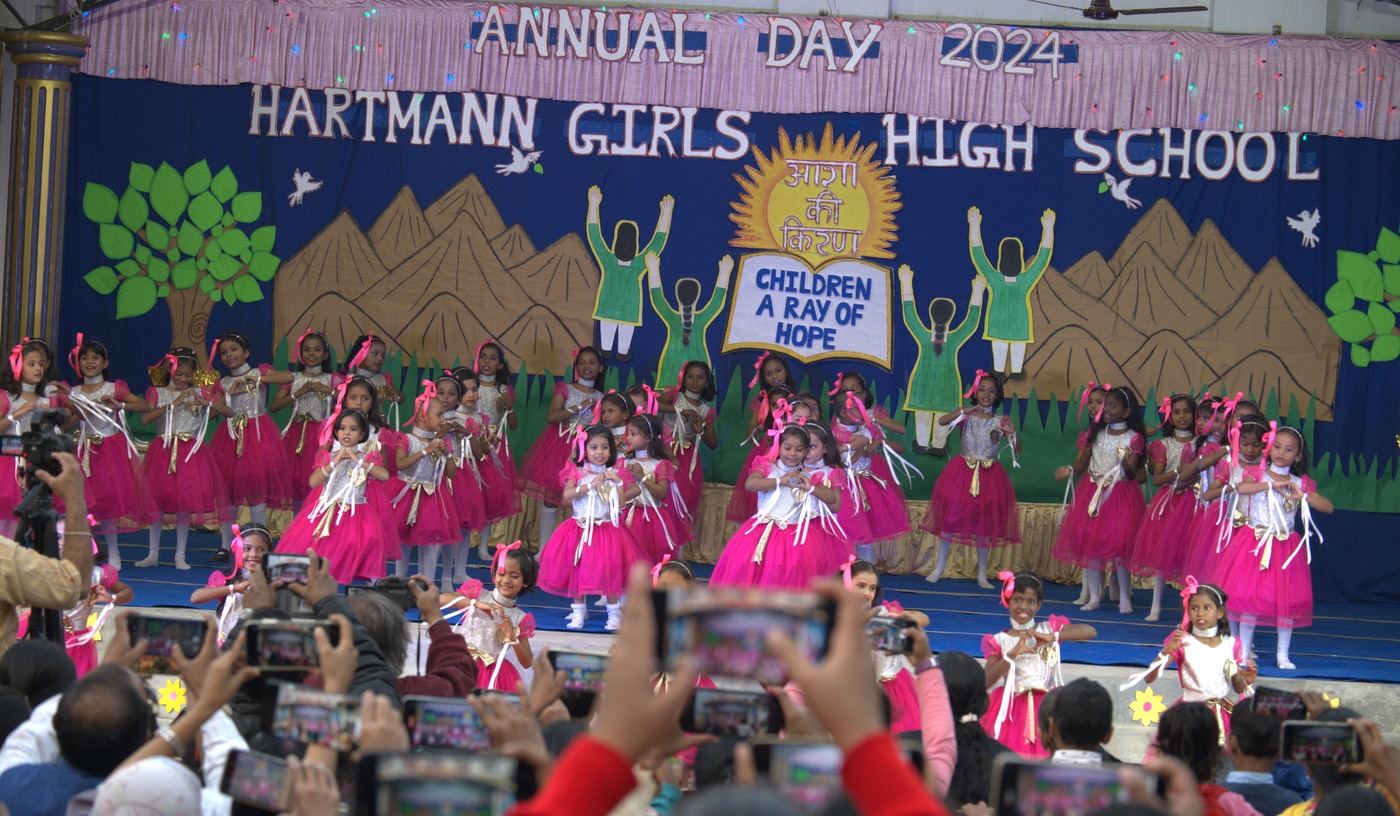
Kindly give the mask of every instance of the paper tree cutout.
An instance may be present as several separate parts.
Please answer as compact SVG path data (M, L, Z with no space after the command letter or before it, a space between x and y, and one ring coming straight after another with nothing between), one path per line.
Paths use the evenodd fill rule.
M183 711L187 703L186 688L180 680L172 678L166 681L159 691L159 703L167 715L176 715Z
M1133 720L1147 726L1152 726L1158 724L1162 713L1165 709L1163 696L1155 693L1150 686L1136 692L1136 699L1129 704Z

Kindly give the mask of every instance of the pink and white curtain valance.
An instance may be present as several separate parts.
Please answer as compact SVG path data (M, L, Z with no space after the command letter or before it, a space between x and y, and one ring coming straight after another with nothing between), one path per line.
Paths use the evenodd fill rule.
M563 100L788 113L837 112L885 113L971 122L1112 130L1128 128L1311 132L1379 139L1400 139L1400 44L1381 41L1164 32L1054 30L948 22L788 17L648 9L513 5L433 0L162 0L126 0L91 11L72 27L93 43L80 70L98 76L147 79L194 85L260 84L374 91L479 92Z

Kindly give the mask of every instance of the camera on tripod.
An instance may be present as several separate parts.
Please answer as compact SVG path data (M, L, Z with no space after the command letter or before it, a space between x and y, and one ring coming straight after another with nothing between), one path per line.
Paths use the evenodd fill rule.
M11 456L22 456L26 462L25 472L27 489L33 487L37 481L33 474L40 469L56 476L61 472L61 466L54 455L58 453L75 453L75 439L60 430L65 420L64 412L56 409L35 411L30 430L20 435L10 435L0 436L0 455Z

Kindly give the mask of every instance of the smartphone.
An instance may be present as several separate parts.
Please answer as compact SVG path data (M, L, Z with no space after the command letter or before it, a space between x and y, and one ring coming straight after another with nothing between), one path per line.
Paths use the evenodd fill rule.
M549 653L550 661L556 671L565 671L564 686L565 691L602 692L604 679L608 664L608 656L603 654L558 650L551 648Z
M658 622L657 653L668 670L673 670L678 660L688 653L696 662L699 673L715 677L751 679L763 685L780 685L788 679L781 662L767 652L766 641L768 631L785 633L809 660L819 661L826 653L836 605L830 600L811 593L793 593L745 588L696 588L652 592Z
M264 557L263 564L268 583L278 582L306 584L309 573L309 555L268 552Z
M445 749L479 751L488 750L492 744L489 732L477 714L464 699L421 696L407 696L403 702L404 720L410 735L410 745L413 750Z
M868 621L865 629L868 642L871 650L892 654L912 654L914 642L906 631L909 627L918 625L912 621L900 618L877 616Z
M0 456L21 457L24 451L23 438L18 435L0 435Z
M278 687L271 730L278 738L309 744L321 744L340 751L352 751L357 741L359 732L359 697L322 691L291 683L283 683Z
M235 801L274 814L280 813L285 809L287 794L287 764L285 759L256 752L237 749L230 751L219 789Z
M1265 687L1258 687L1254 693L1253 711L1257 714L1280 717L1291 720L1304 720L1307 716L1307 710L1301 698L1297 693Z
M138 660L135 669L141 675L160 674L174 674L178 672L173 660L174 650L180 648L185 658L192 659L201 651L207 632L207 621L203 618L177 618L145 613L133 613L126 618L131 644L145 639L147 646L145 652Z
M758 741L752 747L756 767L760 775L766 778L773 787L805 811L813 813L819 812L840 794L842 787L841 770L844 759L841 750L834 743L814 742L790 742Z
M371 586L359 585L347 585L344 590L347 597L360 594L373 593L383 595L395 604L405 612L416 607L417 602L407 582L400 579L382 579ZM420 580L416 582L422 590L426 590L427 586Z
M991 789L995 813L999 816L1072 816L1095 811L1128 801L1128 791L1121 785L1120 772L1124 765L1108 763L1100 767L1088 766L1054 765L1046 761L1034 761L1011 754L1002 754L994 764ZM1149 773L1148 788L1163 793L1162 780Z
M1361 762L1364 757L1359 735L1353 728L1344 723L1322 722L1303 722L1290 720L1282 725L1280 759L1309 764L1328 765Z
M287 621L259 620L248 624L245 628L246 634L247 664L267 672L290 671L303 671L319 667L319 653L313 633L318 628L326 632L332 647L338 645L340 631L338 626L328 621Z
M693 697L682 714L681 729L693 733L705 733L747 740L763 735L780 733L785 724L782 710L778 700L768 692L738 691L704 688L696 688Z
M504 816L516 803L518 766L515 760L505 756L452 752L429 753L379 753L362 757L357 768L357 784L354 813L358 816L374 816L378 814L471 814L475 816Z

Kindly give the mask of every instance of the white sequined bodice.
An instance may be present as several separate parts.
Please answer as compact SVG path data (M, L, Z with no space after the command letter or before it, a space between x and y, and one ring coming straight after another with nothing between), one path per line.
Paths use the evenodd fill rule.
M505 645L501 640L497 624L488 610L475 608L465 614L456 629L462 635L471 651L477 656L490 660L498 659ZM518 607L502 607L503 614L511 620L517 630L527 613ZM478 603L500 605L493 591L483 590Z
M654 458L635 458L628 460L629 469L632 464L640 465L646 477L652 477L663 460ZM627 504L631 505L653 507L659 506L662 502L653 496L646 486L642 486L640 493Z
M1122 460L1132 452L1132 444L1138 435L1134 430L1117 436L1112 435L1106 430L1102 430L1093 443L1089 470L1097 479L1112 474L1119 478L1123 478L1120 470Z
M612 515L611 506L608 500L609 494L618 494L624 486L611 481L594 486L572 500L573 517L577 520L592 519L596 521L611 520ZM587 467L578 476L578 484L593 480L603 471Z
M406 483L418 483L441 484L446 456L440 455L424 455L408 467L399 469L399 476ZM434 439L426 439L410 433L405 436L407 443L407 453L411 455L424 451L427 446Z
M58 391L51 382L46 388L44 394L37 396L33 410L13 420L14 427L10 430L10 434L21 434L31 430L34 417L39 412L51 407L50 397ZM23 398L22 394L18 396L10 395L11 409L11 414L22 404Z
M496 383L481 383L479 387L477 409L486 416L489 423L492 427L499 426L503 413L500 403L504 398L506 387Z
M361 463L343 461L334 465L323 486L323 495L332 498L341 503L349 505L365 504L365 493L368 480L367 468L361 467L368 447L372 444L377 449L379 443L363 443L355 447L355 451L362 457ZM337 442L331 452L332 459L341 448Z
M995 414L985 418L974 414L966 414L962 424L962 454L970 459L988 460L995 459L999 449L1000 441L993 441L991 432L1001 430L1001 417Z
M859 458L851 459L851 452L842 452L842 461L847 463L850 469L857 472L870 470L871 464L871 458L867 452L872 448L868 445L863 450ZM868 436L868 432L860 426L852 426L838 423L833 430L840 432L835 434L839 444L849 444L851 439L855 436Z
M678 391L673 402L675 413L669 424L674 438L687 445L692 444L696 435L693 431L690 424L683 415L683 412L690 411L695 413L703 419L708 414L708 407L702 400L692 399L683 391Z
M1274 483L1267 472L1258 475L1260 480L1271 484L1271 488L1249 496L1240 495L1235 509L1244 515L1251 526L1270 526L1282 528L1286 519L1287 529L1276 530L1282 535L1287 535L1292 529L1294 515L1298 509L1298 501L1286 500L1272 485L1282 483ZM1231 476L1232 484L1240 484L1244 477L1243 468L1237 465L1232 467ZM1290 474L1288 482L1301 489L1301 477Z
M196 434L201 430L204 410L191 401L187 401L184 405L172 408L165 414L168 425L162 425L162 431L167 426L172 434ZM155 389L157 401L156 406L169 406L183 394L194 389L179 389L168 387L160 387Z
M567 390L563 407L570 412L571 416L567 424L586 424L592 421L593 404L581 408L583 403L596 401L601 395L597 393L583 391L576 383L569 383L565 386Z
M102 405L100 418L89 417L85 414L80 423L80 432L83 437L107 437L120 434L122 429L116 418L115 412ZM105 396L115 399L115 383L111 381L104 381L96 391L88 392L79 387L74 387L72 393L76 395L80 394L95 403L99 403ZM33 416L31 412L25 419Z
M323 421L329 416L330 402L334 396L311 391L299 397L294 397L293 415L309 416L316 421ZM329 387L331 383L331 375L327 373L317 375L313 374L309 375L303 372L295 372L289 390L294 395L310 382Z
M225 377L221 379L221 385L224 391L227 404L234 414L253 418L266 414L265 399L265 387L261 382L258 369L252 369L243 375ZM250 387L247 391L241 390L236 394L231 391L234 385L241 381L248 382Z
M1225 698L1234 692L1227 675L1227 665L1234 666L1235 637L1226 635L1222 637L1219 645L1211 647L1189 633L1183 640L1182 659L1178 661L1180 682L1183 690L1183 701L1198 702L1214 698Z
M790 468L781 462L776 462L770 470L768 477L779 479L779 485L773 489L759 492L757 501L758 517L762 520L772 520L786 523L799 521L802 517L808 501L815 497L807 495L805 490L794 488L782 483L787 475L800 470L801 466ZM810 517L810 510L805 513Z
M1192 444L1191 440L1182 440L1174 438L1163 439L1166 455L1164 471L1179 471L1182 462L1182 458L1187 445Z
M1015 664L1015 680L1017 693L1029 690L1049 690L1053 684L1057 660L1052 645L1047 644L1028 653L1019 655L1012 659ZM1003 631L994 635L1004 656L1010 653L1020 642L1019 632L1014 631L1010 632ZM1049 624L1043 621L1034 626L1034 631L1046 634L1052 634Z

